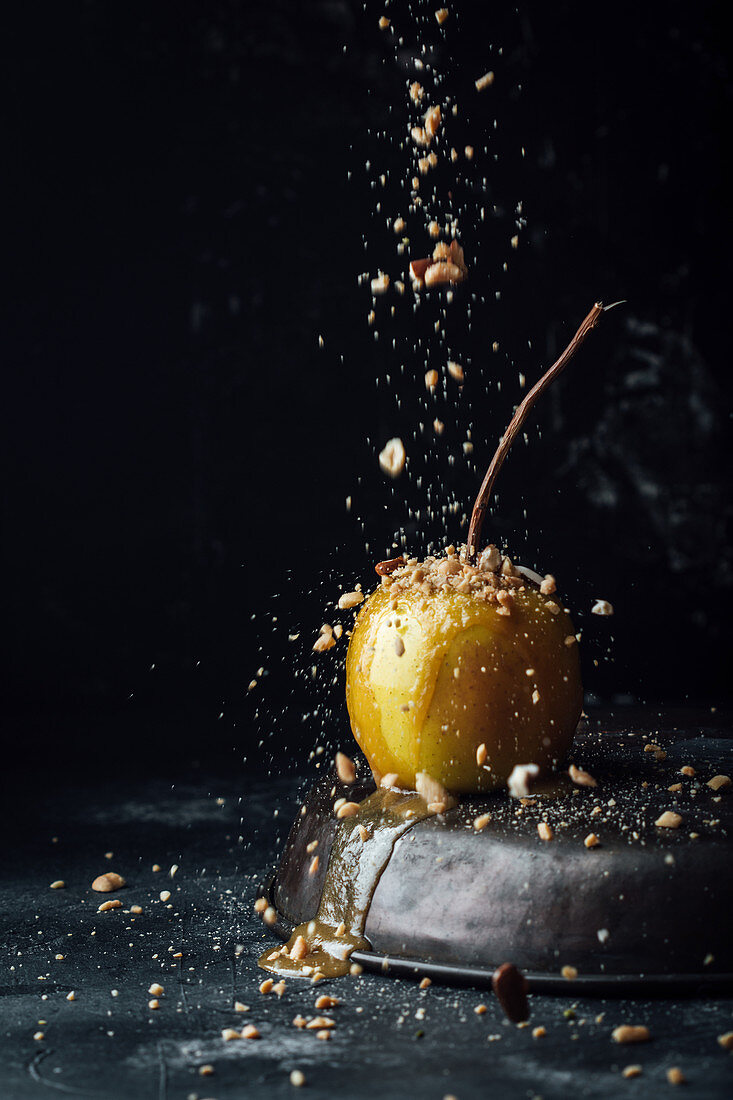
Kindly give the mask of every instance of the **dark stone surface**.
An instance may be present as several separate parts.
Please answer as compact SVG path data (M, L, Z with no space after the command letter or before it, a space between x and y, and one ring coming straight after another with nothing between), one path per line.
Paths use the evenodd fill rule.
M3 901L0 928L3 954L0 1007L0 1094L10 1100L34 1100L55 1095L103 1100L182 1100L193 1095L218 1100L299 1096L289 1083L289 1071L299 1067L307 1077L306 1096L438 1100L449 1093L465 1100L487 1096L557 1098L667 1095L666 1069L678 1065L688 1077L684 1095L698 1099L731 1095L733 1059L717 1045L716 1036L733 1028L733 1002L722 999L636 1000L532 996L529 1030L511 1026L486 991L433 986L422 993L414 982L370 975L313 986L290 980L283 998L260 995L256 955L273 940L251 910L257 883L274 861L309 779L264 780L226 772L198 773L180 768L170 779L107 775L77 785L67 776L18 776L2 805L8 843L0 868ZM291 1025L295 1014L314 1015L315 996L326 990L342 1001L330 1014L338 1022L331 1042L323 1042ZM622 1023L647 1023L653 1036L647 1045L620 1047L609 1040L613 1027ZM107 869L123 874L129 884L115 895L93 894L90 881ZM220 1029L252 1021L261 1029L260 1041L223 1042ZM152 982L165 986L157 1012L147 1008ZM622 1081L620 1071L628 1063L642 1063L642 1078ZM125 908L98 914L99 902L118 895ZM243 1016L231 1011L236 998L251 1007ZM201 1078L197 1067L210 1063L215 1075ZM547 1036L534 1040L530 1029L542 1025ZM488 1004L484 1016L472 1011L481 1000ZM59 877L67 884L61 891L48 888ZM144 911L133 920L130 905L139 903ZM164 888L172 892L168 904L158 898ZM174 862L180 869L171 881L168 872Z

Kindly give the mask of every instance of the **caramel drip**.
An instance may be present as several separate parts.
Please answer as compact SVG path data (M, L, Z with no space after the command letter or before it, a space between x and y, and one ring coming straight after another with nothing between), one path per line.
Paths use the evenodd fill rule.
M363 933L372 897L397 840L417 822L431 815L423 799L414 792L406 793L393 790L378 789L361 803L357 814L342 820L332 846L319 907L316 916L295 928L285 948L270 948L259 959L259 967L274 973L307 975L318 972L326 977L337 977L350 972L349 957L354 950L371 948ZM301 959L292 959L290 955L299 936L309 948ZM359 826L367 829L369 837L362 841ZM342 935L336 935L342 924L345 929Z

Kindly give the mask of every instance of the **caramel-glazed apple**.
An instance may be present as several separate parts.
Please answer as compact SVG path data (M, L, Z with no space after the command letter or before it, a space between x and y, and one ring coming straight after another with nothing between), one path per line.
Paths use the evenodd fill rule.
M578 649L572 623L554 593L554 581L549 577L539 585L518 571L493 546L485 550L475 567L454 553L420 563L413 560L394 571L367 600L356 621L347 656L346 671L347 704L354 735L376 775L395 774L394 785L414 789L417 773L426 772L452 792L485 792L505 783L515 764L533 762L544 768L562 759L570 745L583 704Z
M473 509L466 546L458 553L450 546L443 558L397 559L377 566L383 582L365 603L356 620L347 655L346 692L352 731L377 777L391 775L390 785L413 789L421 773L453 792L483 792L505 784L515 765L532 763L542 769L560 762L570 746L581 711L583 698L577 642L573 625L555 593L555 579L517 568L492 545L479 554L481 529L497 473L534 402L560 372L599 321L605 307L596 303L559 359L534 386L517 409L492 460Z

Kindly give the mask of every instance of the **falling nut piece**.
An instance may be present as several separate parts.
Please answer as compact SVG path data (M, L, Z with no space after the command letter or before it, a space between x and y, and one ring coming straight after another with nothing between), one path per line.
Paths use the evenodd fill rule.
M587 772L571 764L568 770L568 773L573 783L579 786L596 787L597 783L594 777Z
M362 603L364 599L364 594L360 591L356 590L344 593L339 597L338 604L338 608L342 610L346 609L350 609Z
M336 753L335 764L339 780L345 785L349 785L353 784L356 778L356 770L353 760L345 754L340 751Z
M609 616L614 614L614 610L612 604L606 600L602 599L597 599L592 608L590 613L601 616Z
M731 778L726 775L716 775L707 782L707 786L714 791L718 791L731 785Z
M398 478L405 468L406 460L406 454L403 442L399 437L395 437L387 441L379 456L379 463L382 470L389 476L393 478Z
M415 782L415 789L420 796L427 804L429 809L436 806L435 812L443 812L457 805L457 801L440 782L434 779L426 772L417 772ZM442 806L443 810L438 810L437 806Z

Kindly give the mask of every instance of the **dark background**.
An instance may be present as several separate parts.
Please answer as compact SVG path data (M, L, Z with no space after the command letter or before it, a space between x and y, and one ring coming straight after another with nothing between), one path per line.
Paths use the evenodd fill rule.
M376 29L383 6L350 1L129 5L90 2L29 8L4 34L4 216L3 634L4 724L9 754L38 767L130 768L192 757L287 764L323 739L346 739L340 647L321 659L313 680L310 646L342 586L369 579L401 526L411 548L458 539L492 449L520 397L519 371L532 383L559 352L595 299L629 301L609 315L540 408L503 472L489 537L501 541L524 563L556 574L585 634L585 684L594 699L720 704L731 700L728 627L733 609L729 481L731 180L724 167L732 88L721 4L673 2L592 7L578 2L456 5L442 34L428 5L393 4L388 13L406 41ZM406 212L405 89L416 42L426 43L461 109L449 140L476 145L476 160L435 174L443 195L451 187L472 276L447 321L448 350L468 366L464 392L427 400L421 378L431 354L431 329L442 304L435 295L413 316L409 298L377 302L379 341L366 321L372 300L357 274L404 268L385 220ZM402 434L411 457L409 477L387 483L375 454L393 434ZM416 423L446 420L441 444L422 441ZM596 596L614 602L613 620L588 616ZM427 236L412 219L410 253L427 254ZM497 83L478 97L472 81L491 67ZM476 451L467 461L460 448L470 427ZM445 522L440 503L460 506Z

